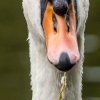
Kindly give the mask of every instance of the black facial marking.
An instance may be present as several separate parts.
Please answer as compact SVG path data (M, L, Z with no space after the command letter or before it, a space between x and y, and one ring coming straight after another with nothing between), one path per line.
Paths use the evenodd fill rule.
M42 22L46 8L47 6L48 0L40 0L41 8L41 25L42 23Z
M67 11L66 16L66 24L68 28L68 32L69 30L69 26L70 24L69 19L70 21L69 16L69 11Z
M74 5L75 9L76 21L76 29L78 25L78 17L77 6L77 0L74 0Z
M52 18L53 22L54 31L57 32L57 20L54 14L53 14Z
M66 23L69 29L69 17L68 4L72 1L70 0L40 0L41 8L41 25L43 20L44 15L47 5L48 2L50 2L53 6L55 12L60 15L64 15L65 13L66 19ZM73 0L74 2L75 11L76 17L76 25L77 27L78 23L77 15L78 17L77 12L77 0ZM55 27L56 25L56 21L54 21L54 28L56 31ZM56 19L54 18L53 18L54 20ZM57 4L55 3L58 2Z
M62 15L66 14L66 13L68 9L68 5L66 1L67 0L52 0L53 8L55 13L62 16Z

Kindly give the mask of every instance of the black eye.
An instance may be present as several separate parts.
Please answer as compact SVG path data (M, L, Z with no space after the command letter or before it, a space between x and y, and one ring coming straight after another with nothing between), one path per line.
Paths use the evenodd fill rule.
M66 0L52 0L53 8L55 13L59 15L63 15L66 14L68 8L68 4L67 4Z
M57 31L57 20L54 14L53 14L52 18L53 22L53 27L55 31L56 33Z

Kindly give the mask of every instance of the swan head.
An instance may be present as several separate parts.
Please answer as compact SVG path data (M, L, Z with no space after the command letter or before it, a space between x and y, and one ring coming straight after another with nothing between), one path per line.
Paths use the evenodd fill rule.
M35 39L38 39L38 36L44 37L45 39L46 54L49 61L51 63L57 68L62 71L67 71L71 69L76 64L77 64L80 59L81 53L80 55L79 48L77 39L77 35L78 37L79 33L83 33L84 29L84 27L83 29L88 13L88 0L48 0L23 0L23 3L24 13L27 23L29 31L33 37L35 41L40 41ZM77 8L78 6L78 10Z
M71 1L69 2L65 0L50 0L52 1L48 2L44 12L44 14L42 18L42 25L45 36L46 43L47 55L48 58L50 62L56 66L59 70L63 71L67 71L71 69L79 60L80 59L80 55L79 53L77 40L76 25L76 19L75 8L73 0L69 0Z

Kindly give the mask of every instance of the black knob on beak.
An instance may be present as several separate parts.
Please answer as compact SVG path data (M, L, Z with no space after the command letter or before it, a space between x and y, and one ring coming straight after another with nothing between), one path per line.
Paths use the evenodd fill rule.
M68 8L68 4L67 4L66 0L52 0L53 8L55 13L59 15L63 15L66 14Z
M68 54L63 52L60 57L59 59L59 63L55 66L60 70L63 71L67 71L71 69L75 64L71 64L70 59L68 55Z

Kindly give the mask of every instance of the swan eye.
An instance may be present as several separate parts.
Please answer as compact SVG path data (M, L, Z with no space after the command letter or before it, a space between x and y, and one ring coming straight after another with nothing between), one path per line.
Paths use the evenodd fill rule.
M55 32L57 32L57 20L54 14L53 14L52 18L53 22L53 27Z

